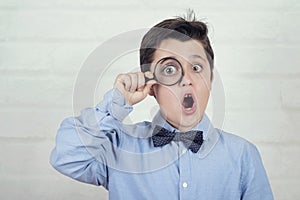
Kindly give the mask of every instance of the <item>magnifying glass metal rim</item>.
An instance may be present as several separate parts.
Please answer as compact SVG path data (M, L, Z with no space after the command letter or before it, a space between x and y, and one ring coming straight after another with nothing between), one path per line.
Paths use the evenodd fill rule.
M145 82L147 82L151 80L155 80L159 83L166 86L170 86L174 85L178 83L182 80L183 74L183 69L181 64L176 58L172 57L163 57L165 58L161 58L156 64L154 69L153 78L149 78L144 75L145 79ZM156 69L157 67L160 63L161 62L165 60L168 60L166 59L171 59L176 61L179 65L181 69L181 75L179 79L174 83L170 84L166 84L158 80L155 74Z

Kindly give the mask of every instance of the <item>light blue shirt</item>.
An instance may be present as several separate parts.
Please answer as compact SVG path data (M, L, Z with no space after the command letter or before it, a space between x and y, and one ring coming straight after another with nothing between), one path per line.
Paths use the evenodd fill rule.
M195 200L272 200L273 196L267 176L259 153L256 147L246 140L213 127L208 118L205 114L200 122L193 130L199 130L203 131L204 142L198 152L194 153L189 150L180 142L172 142L162 147L154 147L151 137L153 128L158 125L170 130L178 131L173 127L158 113L151 122L144 122L128 125L121 122L133 110L132 106L127 105L121 93L114 89L106 93L103 100L94 108L84 109L80 116L65 119L58 130L55 147L52 152L50 162L55 169L72 178L87 183L104 186L109 192L109 198L113 200L154 200L174 200L178 199Z

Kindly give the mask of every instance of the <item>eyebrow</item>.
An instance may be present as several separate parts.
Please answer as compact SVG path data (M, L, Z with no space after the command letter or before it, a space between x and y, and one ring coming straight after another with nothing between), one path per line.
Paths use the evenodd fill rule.
M199 58L203 60L204 61L205 61L207 60L202 57L203 56L198 55L194 54L196 55L191 55L190 58Z

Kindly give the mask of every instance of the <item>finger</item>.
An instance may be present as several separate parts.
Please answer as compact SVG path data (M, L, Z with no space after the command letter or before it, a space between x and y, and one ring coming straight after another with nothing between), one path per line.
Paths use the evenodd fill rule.
M131 81L130 92L135 92L136 91L138 87L137 88L138 82L138 78L136 73L132 73L130 74L129 74Z
M148 79L148 81L147 82L151 80L153 80L154 76L152 72L150 71L148 71L144 73L144 79Z
M148 84L148 81L147 83L143 89L142 91L143 95L143 96L147 96L148 95L153 84Z
M145 80L144 73L140 72L138 74L137 72L138 79L138 83L137 88L138 86L138 91L142 91L144 86L145 86Z
M120 79L120 81L123 85L126 91L129 91L131 86L131 79L129 75L127 74L123 74L122 76L121 74L119 81Z
M159 84L158 83L156 80L152 79L153 80L149 80L146 84L146 85L150 85L150 87L155 84Z

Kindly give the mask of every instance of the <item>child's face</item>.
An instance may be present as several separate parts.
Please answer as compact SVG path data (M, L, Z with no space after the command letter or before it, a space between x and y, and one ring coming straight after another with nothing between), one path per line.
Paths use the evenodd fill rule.
M155 52L153 62L154 63L165 57L172 57L178 60L182 66L184 74L180 82L172 86L166 86L159 84L155 84L150 92L150 95L154 95L160 107L161 113L168 122L176 128L182 131L188 130L194 127L201 120L209 99L211 84L212 82L210 66L206 56L205 51L202 45L199 41L193 40L184 41L184 42L174 39L167 39L162 41L159 47ZM155 66L151 66L151 71L153 72Z

